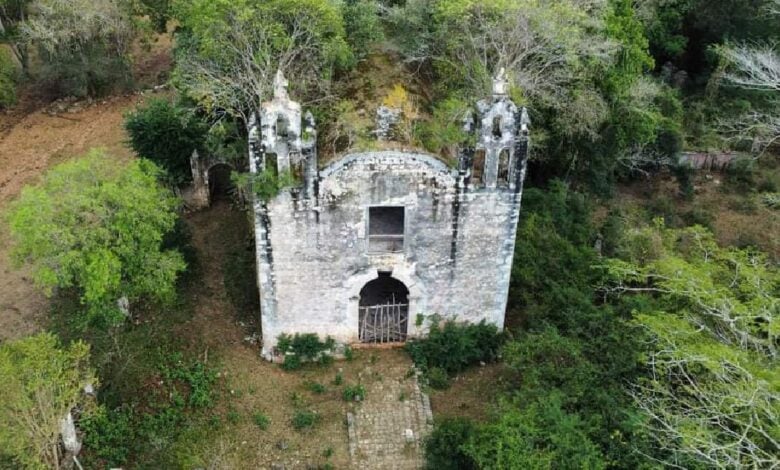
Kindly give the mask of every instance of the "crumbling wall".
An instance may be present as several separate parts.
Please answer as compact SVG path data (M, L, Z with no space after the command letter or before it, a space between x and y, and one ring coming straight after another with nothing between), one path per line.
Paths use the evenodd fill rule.
M347 344L358 341L359 294L364 285L385 272L403 283L409 291L409 336L425 334L428 324L418 322L416 317L434 315L471 322L487 321L503 327L522 188L526 169L528 116L524 109L519 110L506 96L506 82L501 76L495 80L493 98L481 101L466 128L475 135L475 148L463 148L457 170L428 155L398 151L367 152L348 155L318 171L316 163L314 123L310 116L302 118L300 108L287 97L283 76L277 75L275 97L251 120L249 138L251 171L256 174L274 163L279 170L289 167L297 157L303 166L301 184L267 201L254 201L259 286L261 294L263 355L271 360L279 334L317 333ZM405 208L404 251L395 253L375 253L368 250L369 208L373 206L401 206ZM475 172L475 152L483 152L479 172ZM283 134L279 135L279 122L284 122Z
M266 292L274 291L273 311L263 311L264 352L269 355L280 333L313 332L332 336L340 342L350 343L358 340L357 300L360 289L381 271L389 271L410 290L410 335L423 334L415 325L416 315L438 315L475 322L484 319L502 327L511 265L518 201L513 193L482 190L459 192L462 175L429 156L389 151L351 155L320 171L320 204L314 208L303 205L289 194L282 194L267 205L268 237L272 246L273 259L265 280ZM373 205L405 206L405 228L404 253L373 254L368 251L367 229L368 207ZM453 232L453 217L459 217L458 231ZM460 205L460 211L453 211L453 205Z

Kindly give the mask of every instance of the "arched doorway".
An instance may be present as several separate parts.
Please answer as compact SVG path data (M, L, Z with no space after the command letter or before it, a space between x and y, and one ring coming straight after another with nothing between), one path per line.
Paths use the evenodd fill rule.
M392 277L387 273L379 273L379 277L367 283L360 291L359 310L359 340L364 343L377 343L402 342L406 340L408 328L409 314L409 290L402 282Z
M235 196L235 189L231 177L232 168L228 164L218 163L208 169L208 178L209 198L211 203L219 201L229 201Z

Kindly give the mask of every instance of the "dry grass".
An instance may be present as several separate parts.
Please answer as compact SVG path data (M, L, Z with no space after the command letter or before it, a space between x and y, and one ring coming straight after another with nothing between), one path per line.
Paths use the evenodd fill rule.
M725 174L700 172L695 179L695 196L690 202L678 196L679 188L675 179L670 174L662 174L645 181L621 186L615 199L596 210L596 222L603 221L609 208L617 208L631 217L646 218L662 203L666 204L675 217L680 219L679 223L684 223L694 210L711 217L710 226L720 244L724 246L738 246L753 245L766 252L775 260L780 260L780 211L770 209L761 203L756 193L743 193L728 187ZM769 164L761 168L759 179L771 179L780 180L780 169Z
M436 420L455 417L465 417L480 422L484 422L488 420L494 404L502 391L501 383L503 366L499 363L472 368L460 374L453 379L450 388L443 390L431 390L430 395L432 411Z

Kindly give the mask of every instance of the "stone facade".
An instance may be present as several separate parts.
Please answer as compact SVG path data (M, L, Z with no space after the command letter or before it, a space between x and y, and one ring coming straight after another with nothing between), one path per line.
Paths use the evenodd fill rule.
M269 200L254 202L258 275L262 312L263 356L273 360L279 334L312 333L332 337L341 343L355 343L364 337L359 326L368 296L367 285L375 280L400 286L399 299L403 296L403 338L424 335L432 315L472 322L487 321L503 327L528 146L528 118L524 109L518 110L506 95L504 79L497 77L492 98L480 102L464 124L474 135L475 146L463 148L456 169L432 156L414 152L383 151L348 154L318 170L314 126L311 116L301 118L300 107L288 99L283 78L279 74L274 101L265 104L250 125L250 170L255 174L275 167L279 171L292 170L301 183Z

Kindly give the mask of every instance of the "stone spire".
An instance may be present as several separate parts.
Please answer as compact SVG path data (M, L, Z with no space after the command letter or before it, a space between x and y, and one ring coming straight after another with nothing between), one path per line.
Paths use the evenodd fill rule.
M289 96L287 90L289 83L280 68L276 73L274 81L273 88L274 98L278 100L289 100Z
M507 95L508 86L508 82L506 78L506 73L503 67L499 69L497 74L493 80L493 93L494 97L503 96Z

